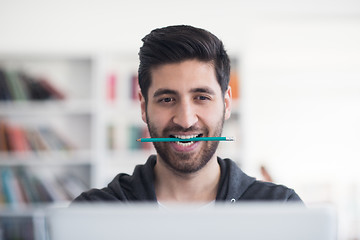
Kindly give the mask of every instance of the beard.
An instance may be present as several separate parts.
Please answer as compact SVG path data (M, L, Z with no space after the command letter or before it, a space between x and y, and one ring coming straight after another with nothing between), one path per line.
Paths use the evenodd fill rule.
M218 147L219 143L218 141L205 141L200 143L201 145L201 149L194 152L179 152L173 151L168 142L155 142L153 143L158 155L160 156L168 168L178 173L185 174L193 173L198 171L201 169L208 163L215 153ZM167 126L161 133L155 125L149 118L147 114L147 123L150 135L153 138L165 137L169 137L169 132L201 132L205 138L209 136L209 129L204 127L205 128L199 128L195 126L185 129L178 125L174 124ZM224 112L222 116L219 120L214 130L212 136L216 137L220 137L222 132L224 121Z

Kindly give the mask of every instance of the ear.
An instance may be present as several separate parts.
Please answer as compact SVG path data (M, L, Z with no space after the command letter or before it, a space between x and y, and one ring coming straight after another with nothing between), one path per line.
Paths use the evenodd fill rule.
M147 123L146 112L146 104L145 99L140 90L138 94L138 95L140 103L141 109L141 114L142 120L145 122L143 123Z
M225 117L225 120L229 119L231 115L232 101L232 96L231 87L229 86L224 95L225 112L224 119Z

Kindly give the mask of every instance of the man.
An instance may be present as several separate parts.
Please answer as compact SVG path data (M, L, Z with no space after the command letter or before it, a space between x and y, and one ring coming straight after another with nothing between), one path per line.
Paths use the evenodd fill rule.
M230 61L222 43L217 37L205 30L188 26L181 25L155 29L143 39L143 45L140 50L139 81L141 92L139 96L143 121L146 122L152 138L175 138L216 137L221 136L224 121L230 117L231 111L231 88L229 87ZM91 201L144 201L157 202L161 204L172 202L181 203L202 203L211 204L216 201L231 202L256 200L261 201L267 200L282 201L302 201L293 190L281 185L258 181L242 172L232 160L217 157L216 152L219 141L199 141L177 142L155 142L156 156L150 156L145 164L137 166L132 175L120 174L106 187L102 189L93 189L83 193L74 200L74 202Z

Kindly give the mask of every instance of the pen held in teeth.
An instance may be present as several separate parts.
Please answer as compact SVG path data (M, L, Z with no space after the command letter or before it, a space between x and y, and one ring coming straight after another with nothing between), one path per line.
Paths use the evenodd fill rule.
M137 141L142 142L184 142L203 141L235 141L235 138L233 137L196 137L194 138L190 138L186 139L182 138L145 138L137 139Z

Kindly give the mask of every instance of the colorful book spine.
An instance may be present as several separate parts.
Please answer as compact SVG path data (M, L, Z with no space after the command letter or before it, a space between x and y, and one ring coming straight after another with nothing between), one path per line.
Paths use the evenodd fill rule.
M45 79L40 79L39 82L44 89L48 92L49 92L52 97L52 98L60 100L64 100L65 98L65 94L57 88L49 81Z
M144 126L135 125L131 125L129 128L129 137L128 141L129 143L128 145L130 150L149 150L153 148L153 144L151 142L141 143L137 141L136 140L140 138L149 138L150 136L148 129Z
M0 100L3 101L11 100L12 96L11 98L10 90L9 88L5 71L2 69L0 69Z
M232 59L231 60L231 70L230 75L229 86L231 87L232 93L232 98L235 100L239 99L241 97L240 94L240 79L239 72L238 59L234 58Z
M53 172L45 171L37 171L35 172L30 169L27 169L23 167L15 168L5 167L7 168L0 168L0 204L5 205L11 205L16 206L28 204L70 201L72 200L82 192L90 187L81 181L78 177L72 174L57 174Z
M135 101L138 100L138 94L140 90L140 88L138 82L138 78L137 74L133 74L131 77L131 99Z
M13 124L8 123L0 120L0 153L14 152L17 153L24 153L50 151L71 151L76 150L76 146L70 141L65 136L54 129L48 126L34 127L25 127Z
M15 70L10 70L2 68L0 71L0 101L35 100L46 100L51 99L62 100L66 98L66 94L53 84L55 83L43 78L32 77L25 73Z
M110 102L114 102L116 99L117 81L117 78L115 74L113 73L109 75L107 81L107 92L106 97L107 95L107 100Z
M0 152L5 152L9 151L9 149L6 130L7 128L7 126L5 122L1 121L0 122Z
M0 175L2 186L3 194L4 194L3 198L5 199L6 204L12 205L16 203L17 201L17 199L13 190L14 189L12 185L12 177L11 170L8 168L3 168L1 169L0 170Z

